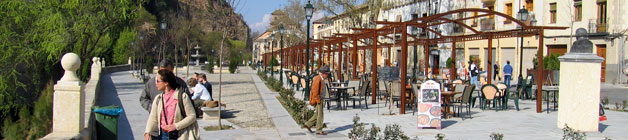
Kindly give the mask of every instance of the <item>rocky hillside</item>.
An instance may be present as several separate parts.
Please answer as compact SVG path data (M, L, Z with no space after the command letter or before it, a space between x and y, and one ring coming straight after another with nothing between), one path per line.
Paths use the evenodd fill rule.
M250 30L243 18L241 14L235 13L233 8L224 0L153 0L146 4L146 9L158 17L162 17L170 13L177 12L186 12L192 18L199 20L201 29L204 33L213 32L222 32L225 28L228 38L236 40L247 41Z

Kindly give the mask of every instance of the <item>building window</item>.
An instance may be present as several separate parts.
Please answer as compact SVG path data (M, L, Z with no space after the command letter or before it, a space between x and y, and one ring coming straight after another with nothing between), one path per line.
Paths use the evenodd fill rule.
M556 23L557 19L556 21L557 15L556 15L557 13L557 7L556 3L550 3L550 23Z
M577 21L581 21L582 19L582 0L574 0L574 20Z
M506 15L511 16L509 17L513 17L513 10L512 3L509 3L505 5L505 11ZM504 21L504 24L508 24L512 23L512 21L507 19Z
M532 12L534 9L534 4L533 0L528 0L524 1L526 2L525 6L526 10L529 10L527 11Z
M607 32L607 5L606 0L599 0L597 1L598 9L598 13L597 28L597 32Z

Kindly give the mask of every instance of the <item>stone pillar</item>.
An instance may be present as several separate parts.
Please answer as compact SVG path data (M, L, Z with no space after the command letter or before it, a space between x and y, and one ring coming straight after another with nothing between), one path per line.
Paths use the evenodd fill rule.
M561 128L565 127L565 124L576 130L581 131L597 132L599 128L600 81L601 75L601 63L604 59L592 53L593 45L586 37L586 30L581 28L576 31L577 39L570 51L570 52L563 56L559 56L560 64L560 71L559 98L557 126Z
M62 66L65 71L65 73L61 79L57 83L54 87L53 108L53 133L65 133L80 134L80 132L84 127L84 97L84 85L79 79L74 72L80 67L81 62L79 56L73 53L67 53L62 57L61 62Z
M97 57L93 57L92 60L91 71L90 80L99 80L100 76L100 71L101 67L99 63L98 65L98 59Z

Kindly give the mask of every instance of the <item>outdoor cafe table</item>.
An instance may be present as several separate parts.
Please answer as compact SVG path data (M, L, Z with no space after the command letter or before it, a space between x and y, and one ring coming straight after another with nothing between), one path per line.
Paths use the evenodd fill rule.
M335 89L337 92L337 96L340 103L339 106L340 109L345 109L348 104L348 98L349 98L347 90L350 89L356 90L355 89L355 87L339 86L341 87L331 87L328 89ZM344 108L342 106L342 100L346 101L345 102L345 104Z
M441 91L441 93L443 100L443 104L447 105L451 103L451 98L457 94L461 94L463 92L455 91ZM445 114L446 118L450 118L450 116L446 114L451 114L455 116L456 115L455 113L451 111L450 106L446 106L448 107L445 107Z
M553 99L554 107L552 108L556 109L557 105L556 104L556 96L559 90L559 87L557 86L543 86L541 91L547 93L547 96L545 96L546 102L547 112L548 114L550 110L549 105L550 102L549 97L551 93L553 97ZM536 91L537 87L537 85L533 85L532 88L533 91Z

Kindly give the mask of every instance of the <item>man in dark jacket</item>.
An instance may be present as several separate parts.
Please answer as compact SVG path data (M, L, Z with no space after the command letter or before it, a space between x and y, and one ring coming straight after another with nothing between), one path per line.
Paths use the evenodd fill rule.
M153 100L157 95L161 93L161 91L158 91L156 85L156 76L152 77L151 77L145 85L144 89L141 94L139 100L143 108L149 112L150 113L151 108L153 101ZM171 61L167 60L164 60L160 62L159 67L160 70L164 69L168 70L173 71L173 65ZM186 93L190 96L191 96L184 80L178 77L177 78L177 83L181 86L178 88L182 90Z

